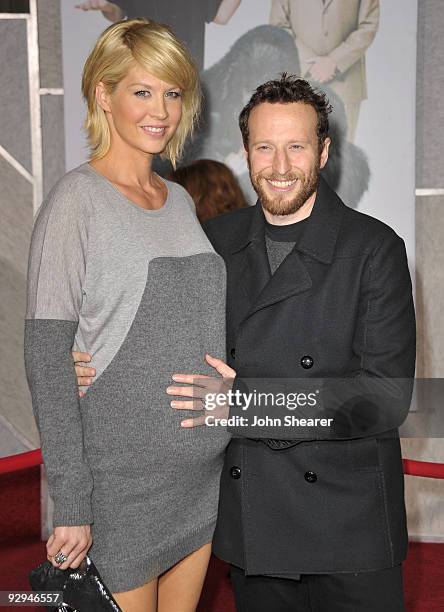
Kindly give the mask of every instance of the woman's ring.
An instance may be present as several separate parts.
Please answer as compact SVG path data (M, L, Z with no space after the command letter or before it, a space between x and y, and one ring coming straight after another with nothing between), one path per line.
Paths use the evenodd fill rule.
M63 564L67 559L67 556L60 550L56 555L54 558L55 562L59 565Z

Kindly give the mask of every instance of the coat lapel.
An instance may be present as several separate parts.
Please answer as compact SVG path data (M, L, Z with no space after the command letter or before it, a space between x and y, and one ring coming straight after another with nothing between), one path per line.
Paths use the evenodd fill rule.
M311 288L312 284L311 278L297 250L293 249L291 253L286 258L278 268L265 286L250 310L249 315L271 305L286 299L291 296L304 292Z
M233 252L238 261L236 265L237 274L236 281L240 290L244 291L249 305L245 311L247 317L264 308L310 289L313 284L301 255L306 255L324 264L331 263L343 215L344 205L323 179L321 178L312 212L300 241L275 272L271 275L265 243L265 228L264 217L261 205L257 202L250 228L243 241Z
M233 251L235 276L235 284L244 294L248 303L247 311L255 301L269 281L271 277L271 272L266 251L265 242L265 232L264 217L261 205L258 201L255 208L251 224L247 235L238 247Z

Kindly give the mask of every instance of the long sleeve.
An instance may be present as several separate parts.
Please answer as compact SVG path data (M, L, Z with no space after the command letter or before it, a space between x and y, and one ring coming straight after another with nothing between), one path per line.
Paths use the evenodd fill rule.
M379 0L361 0L360 5L358 21L358 27L337 47L328 54L330 58L334 60L340 73L344 73L363 56L375 37L379 24Z
M269 20L270 25L272 25L283 28L291 34L294 35L291 26L289 15L289 11L288 0L272 0L271 4Z
M411 399L415 366L415 319L411 284L404 242L392 231L374 247L361 280L361 288L352 347L358 365L337 378L315 379L316 378L269 380L235 378L233 389L242 399L230 407L230 417L249 416L250 422L247 428L237 419L238 425L228 427L229 432L241 437L291 440L302 439L349 439L378 435L399 427L407 416ZM289 411L285 403L271 407L258 401L269 394L291 396L294 404L296 393L300 393L302 401ZM291 416L300 419L332 419L331 423L316 423L312 426L286 425L286 420ZM253 416L261 418L277 417L282 425L268 424L251 427ZM244 396L253 398L247 408Z
M270 25L281 27L294 37L296 37L291 25L290 14L289 0L272 0L270 11L269 21ZM315 51L299 38L298 37L297 42L298 48L304 58L313 58L318 55ZM310 70L306 70L301 76L306 77Z
M270 25L281 27L294 37L295 37L295 32L294 32L291 24L290 13L289 0L272 0L270 11L269 20ZM318 54L298 37L297 43L299 47L303 49L304 57L314 57Z
M85 203L86 193L80 193L74 181L65 177L52 191L41 207L35 222L31 242L28 266L27 308L25 326L24 351L26 375L31 393L33 410L40 435L43 458L47 473L49 490L54 503L54 525L79 525L93 522L91 505L92 477L84 452L82 422L73 361L71 355L83 297L83 285L85 277L88 234L88 222Z

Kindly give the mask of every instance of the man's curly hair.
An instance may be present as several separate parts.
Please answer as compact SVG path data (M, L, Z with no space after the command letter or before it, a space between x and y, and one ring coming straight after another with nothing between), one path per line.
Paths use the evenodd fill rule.
M253 108L263 103L293 103L298 102L312 106L316 112L317 116L317 133L320 152L329 132L329 124L328 115L332 112L332 108L325 93L320 90L316 90L305 80L283 72L280 79L272 80L268 81L257 88L248 102L242 110L239 116L239 125L242 135L244 147L248 149L249 133L248 123L250 114Z

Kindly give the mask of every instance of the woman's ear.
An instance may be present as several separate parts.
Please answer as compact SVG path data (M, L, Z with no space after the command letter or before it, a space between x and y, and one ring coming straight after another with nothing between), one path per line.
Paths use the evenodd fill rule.
M103 82L101 81L97 84L95 93L97 102L100 107L105 111L109 112L111 111L109 101L109 95Z

